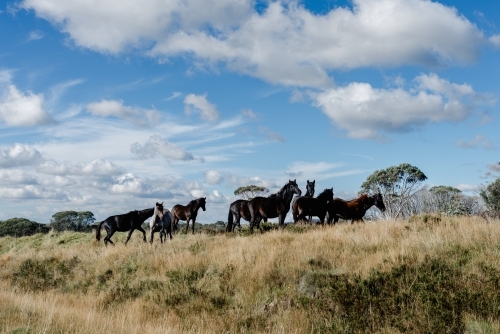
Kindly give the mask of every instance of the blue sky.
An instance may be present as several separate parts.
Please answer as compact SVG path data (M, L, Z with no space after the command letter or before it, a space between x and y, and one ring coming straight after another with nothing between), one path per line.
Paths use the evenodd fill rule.
M417 165L428 177L428 185L453 185L471 196L485 180L488 165L499 161L500 136L498 130L500 3L493 1L358 0L339 1L159 0L137 1L27 0L5 2L0 8L0 219L23 217L46 223L55 212L66 210L90 210L101 221L107 216L150 207L157 201L164 201L167 208L200 197L207 197L207 210L197 217L202 224L225 219L236 187L252 184L264 186L275 192L290 179L296 179L304 192L307 180L316 180L317 193L332 186L337 197L353 198L371 172L403 163Z

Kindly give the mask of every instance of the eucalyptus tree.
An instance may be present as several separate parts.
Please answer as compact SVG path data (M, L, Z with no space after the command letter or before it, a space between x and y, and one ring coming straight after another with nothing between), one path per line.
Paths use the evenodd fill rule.
M383 197L386 208L385 214L389 217L394 218L400 218L408 215L414 210L408 210L411 200L417 193L423 189L423 182L428 178L420 169L407 163L404 163L397 166L392 166L382 170L377 170L371 174L361 186L361 192L366 193L381 193Z
M234 191L234 195L241 197L242 199L249 200L253 199L253 198L258 196L262 196L269 192L269 189L266 188L261 186L253 185L250 185L246 186L239 187Z

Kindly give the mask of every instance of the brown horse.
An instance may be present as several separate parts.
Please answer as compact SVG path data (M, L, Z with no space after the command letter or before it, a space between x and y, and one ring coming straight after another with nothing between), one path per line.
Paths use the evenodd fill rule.
M378 193L373 195L362 194L359 198L350 201L346 201L339 198L334 199L328 203L328 225L332 222L337 223L340 218L347 220L351 220L351 224L355 221L362 221L366 211L374 205L383 212L384 212L386 208L381 194Z
M297 214L298 210L297 203L296 205L298 199L304 197L312 197L314 196L315 188L315 181L314 179L311 183L308 179L307 182L306 189L306 193L303 197L297 196L292 199L292 213L294 221L295 223L297 220ZM312 217L313 216L309 216L308 220L310 224Z
M317 216L319 219L321 224L323 224L326 216L328 203L333 200L333 188L327 188L315 198L303 196L299 198L295 201L295 207L296 211L293 212L294 220L295 223L301 220L305 220L306 216Z
M294 194L301 195L301 191L298 186L295 179L294 181L289 180L289 182L282 187L278 192L267 197L256 197L251 200L248 205L251 217L250 222L250 232L253 233L253 227L256 226L260 227L260 220L268 218L279 218L279 223L280 227L284 226L284 222L286 215L290 209L290 203Z
M189 223L190 219L192 222L192 233L194 234L196 218L198 209L201 208L205 211L206 197L202 197L191 201L185 206L177 204L172 208L171 212L172 216L172 220L175 231L179 228L177 227L179 220L185 220L187 224L186 227L186 234L188 233Z
M228 216L228 223L226 229L227 232L234 232L236 226L241 228L240 221L242 217L245 220L250 221L251 217L248 205L250 204L248 200L241 199L233 202L230 206ZM265 220L267 223L267 218Z

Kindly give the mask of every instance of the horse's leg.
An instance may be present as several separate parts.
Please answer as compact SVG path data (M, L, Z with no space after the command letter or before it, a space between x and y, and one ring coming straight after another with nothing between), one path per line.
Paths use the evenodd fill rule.
M164 234L165 232L163 226L160 230L160 241L163 245L164 238Z
M192 229L192 233L195 234L195 227L196 217L197 215L196 214L191 217Z
M150 244L153 244L154 232L154 227L152 227L150 231Z
M146 233L144 229L143 230L142 226L138 227L137 229L143 233L143 241L145 242L147 241L146 237Z
M186 222L186 229L185 233L187 234L188 232L189 224L189 220L190 222L191 217L187 217Z
M134 230L134 228L131 228L128 233L127 238L125 242L126 245L130 239L132 234Z
M107 234L105 238L104 237L104 242L106 246L108 242L112 244L113 245L115 244L110 240L112 239L110 239L115 232L111 227L110 229L106 229Z
M172 220L172 229L175 229L175 232L178 231L178 226L179 218L175 215L173 215Z

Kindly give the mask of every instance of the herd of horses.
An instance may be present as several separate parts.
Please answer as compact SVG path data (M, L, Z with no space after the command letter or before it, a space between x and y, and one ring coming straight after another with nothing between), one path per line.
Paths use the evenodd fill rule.
M235 227L241 227L240 222L241 218L249 222L251 234L256 226L261 232L260 221L278 217L280 227L284 226L286 216L290 210L291 205L294 222L305 221L312 222L312 217L318 217L320 224L335 224L341 219L361 222L367 210L374 206L383 212L385 207L381 193L371 195L363 194L357 198L349 201L334 197L333 188L327 188L314 198L315 182L307 180L306 193L302 197L302 193L295 180L289 180L278 192L267 197L256 197L250 200L239 199L230 204L226 232L234 232ZM191 222L193 235L195 231L195 223L197 215L199 209L206 210L206 198L202 197L191 201L186 205L173 205L172 210L164 209L163 203L156 203L154 208L131 211L125 214L111 216L96 225L96 240L100 241L102 227L108 232L104 240L105 246L109 243L114 244L110 239L115 232L128 232L125 244L128 242L134 230L140 230L143 234L143 239L146 243L146 233L142 226L145 220L150 217L150 243L153 243L154 233L159 231L161 244L165 241L167 236L172 240L172 232L177 229L179 220L186 221L186 234L189 229L189 223Z

